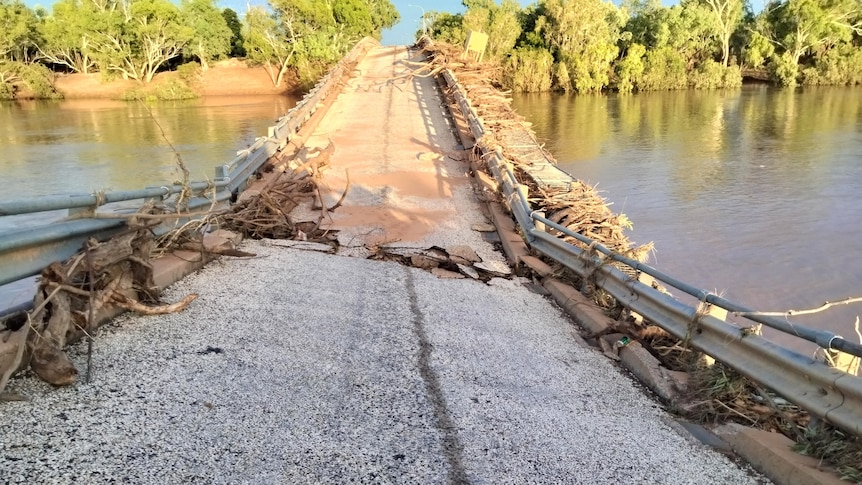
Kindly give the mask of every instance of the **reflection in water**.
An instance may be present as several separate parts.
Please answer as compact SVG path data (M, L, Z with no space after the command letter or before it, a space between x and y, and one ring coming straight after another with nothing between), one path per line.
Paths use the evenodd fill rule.
M846 88L779 90L754 86L732 91L702 91L571 97L547 94L515 96L514 107L532 123L537 135L564 168L575 176L597 185L615 205L613 209L626 213L634 222L633 238L640 242L654 240L658 251L653 263L659 268L703 288L723 293L729 298L761 311L812 308L826 301L862 295L862 159L862 89ZM862 306L840 307L813 316L793 318L794 322L826 328L855 339L852 323L862 310ZM777 340L791 342L787 338L769 334Z
M103 189L118 190L140 188L147 185L161 185L181 179L172 145L190 171L192 180L205 180L214 176L214 167L230 161L238 150L250 145L257 136L266 136L267 128L296 103L296 98L281 96L234 96L230 97L210 97L191 101L163 102L150 106L140 103L99 100L0 102L0 169L7 180L3 200L59 193L90 193Z

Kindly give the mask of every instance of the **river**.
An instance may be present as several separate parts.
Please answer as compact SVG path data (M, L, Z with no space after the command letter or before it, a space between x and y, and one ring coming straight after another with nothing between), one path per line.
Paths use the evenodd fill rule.
M105 100L32 101L0 102L0 168L7 182L2 198L17 198L70 192L87 193L98 191L142 188L147 185L161 185L183 178L176 164L177 153L195 181L214 178L216 165L222 165L235 157L237 151L250 145L256 137L267 135L267 127L275 124L276 119L296 104L298 98L283 96L230 96L151 104Z
M747 86L737 91L697 91L576 97L548 94L514 96L514 107L532 123L538 137L566 171L597 186L616 211L627 214L635 226L630 236L638 243L653 241L657 247L650 264L681 279L762 312L818 307L823 301L862 296L862 89L842 88L782 90L761 86ZM791 318L792 322L829 329L857 341L853 323L862 310L862 303L837 307L811 316ZM770 337L788 344L794 340L766 331Z
M654 241L657 249L650 262L667 273L763 312L814 307L828 300L862 295L862 89L781 90L749 85L741 90L653 93L625 96L515 95L514 103L566 171L597 186L618 211L626 213L635 225L631 237L638 242ZM297 101L288 97L236 96L151 105L98 100L44 101L0 103L0 166L6 182L2 199L160 185L181 178L175 167L178 152L195 181L213 177L215 165L224 163L259 136ZM853 322L862 309L858 303L791 320L854 337ZM789 344L792 340L778 335L769 336Z

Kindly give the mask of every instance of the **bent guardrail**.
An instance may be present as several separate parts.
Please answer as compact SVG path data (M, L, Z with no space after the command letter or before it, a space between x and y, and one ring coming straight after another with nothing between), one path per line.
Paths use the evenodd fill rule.
M234 159L215 168L215 176L212 181L192 182L186 186L174 184L137 190L103 192L92 194L73 194L4 201L0 201L0 217L59 210L85 211L64 220L33 227L6 232L0 235L0 286L35 275L48 265L70 257L78 251L87 239L94 238L103 241L117 234L125 225L124 220L96 217L96 211L110 204L134 201L142 201L134 207L125 204L122 209L123 213L136 212L145 200L159 198L175 210L171 197L190 190L187 212L193 212L229 200L246 187L250 180L270 157L287 145L317 110L328 95L336 89L348 66L363 56L378 41L365 37L335 66L291 109L268 130L267 136L258 137L250 147L239 152ZM10 308L0 308L0 317L29 308L28 303Z
M826 349L838 350L854 356L862 356L862 346L830 332L791 324L775 317L756 315L749 309L665 274L650 266L614 252L591 239L553 222L533 210L528 200L527 187L519 184L510 165L500 153L477 139L477 143L500 186L505 200L530 246L537 251L557 261L584 278L591 278L596 285L609 293L623 306L636 313L702 352L709 355L810 412L857 436L862 436L862 379L791 350L709 314L706 310L708 305L714 305L735 313L747 319L814 343ZM614 260L699 300L698 307L690 306L624 273L612 265L606 264L606 259ZM474 134L483 134L485 130L463 89L450 71L444 71L444 77ZM549 232L550 229L588 244L591 250L584 250Z

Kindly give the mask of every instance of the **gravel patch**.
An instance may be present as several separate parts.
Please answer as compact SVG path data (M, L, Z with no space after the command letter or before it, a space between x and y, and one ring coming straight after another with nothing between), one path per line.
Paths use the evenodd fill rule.
M30 396L31 402L0 403L0 483L445 483L686 483L757 483L756 479L723 456L688 438L641 388L594 350L583 346L561 311L513 279L488 284L470 280L440 280L425 272L399 265L277 247L267 241L247 243L243 249L258 253L254 259L224 259L169 288L164 298L172 302L193 291L201 295L184 313L161 316L125 316L98 332L93 359L93 380L67 388L52 388L29 376L11 381L9 390ZM86 345L75 346L69 353L80 369L85 369Z

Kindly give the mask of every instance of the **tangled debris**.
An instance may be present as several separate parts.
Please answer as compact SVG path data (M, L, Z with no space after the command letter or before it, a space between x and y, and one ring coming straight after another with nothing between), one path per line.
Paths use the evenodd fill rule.
M54 263L45 268L39 277L33 310L6 320L0 335L0 391L4 389L9 377L18 370L29 368L44 381L57 386L70 385L76 381L79 371L65 353L64 348L69 344L92 335L95 329L119 310L129 310L144 314L160 314L181 311L198 296L192 293L174 304L162 304L158 298L159 289L154 286L150 255L155 242L149 225L129 226L126 231L106 242L100 243L93 239L89 240L81 251L67 261Z
M319 149L302 148L293 162L289 165L264 188L243 198L218 220L220 226L253 239L293 239L337 245L337 240L335 232L320 229L321 223L329 217L329 213L337 209L344 200L350 188L349 175L347 185L339 201L333 205L325 208L319 187L321 173L328 165L329 159L334 151L334 146L331 141L325 148ZM291 215L292 211L304 203L320 213L315 222L304 221L296 222Z

